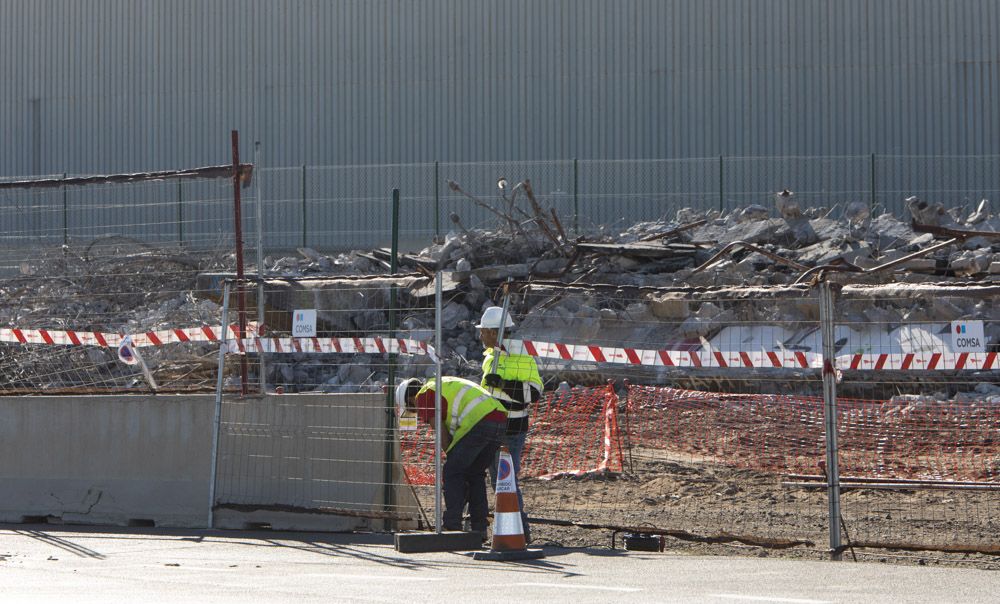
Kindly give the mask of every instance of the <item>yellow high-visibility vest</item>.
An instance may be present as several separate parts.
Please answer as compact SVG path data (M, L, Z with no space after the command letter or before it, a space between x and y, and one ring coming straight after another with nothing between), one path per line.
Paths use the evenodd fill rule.
M443 426L453 437L448 451L483 418L494 411L501 411L506 415L507 411L500 402L493 398L487 391L477 384L462 378L446 376L441 379L442 385L441 396L446 408ZM435 390L436 379L428 379L418 393L418 397L426 392Z

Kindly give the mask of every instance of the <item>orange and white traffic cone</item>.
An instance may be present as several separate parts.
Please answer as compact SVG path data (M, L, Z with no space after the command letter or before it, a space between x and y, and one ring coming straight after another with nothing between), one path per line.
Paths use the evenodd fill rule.
M492 542L490 552L475 552L474 559L500 561L533 559L544 558L544 553L541 549L528 550L517 496L517 487L512 458L506 446L501 446L499 458L496 488L496 496Z

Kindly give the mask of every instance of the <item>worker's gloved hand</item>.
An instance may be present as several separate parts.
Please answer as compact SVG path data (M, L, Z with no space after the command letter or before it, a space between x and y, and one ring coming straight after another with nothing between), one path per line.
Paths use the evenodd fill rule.
M500 375L495 373L485 374L485 381L486 385L492 388L496 388L501 387L503 381Z

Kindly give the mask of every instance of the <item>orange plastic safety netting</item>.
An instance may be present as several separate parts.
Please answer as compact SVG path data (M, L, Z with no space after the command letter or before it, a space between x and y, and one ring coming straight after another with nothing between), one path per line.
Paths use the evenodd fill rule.
M581 475L593 472L622 471L622 446L618 415L618 398L611 385L594 388L577 388L547 392L532 410L530 427L522 458L521 477L546 479L566 475ZM401 451L404 471L410 483L416 485L430 485L434 483L433 431L421 423L416 431L403 432L401 436Z
M825 457L823 398L807 396L711 393L649 386L629 386L623 428L633 449L666 450L687 457L761 471L813 475L821 472ZM898 397L890 401L838 399L837 406L840 475L846 477L989 481L1000 480L1000 405L979 401L940 401L925 397Z

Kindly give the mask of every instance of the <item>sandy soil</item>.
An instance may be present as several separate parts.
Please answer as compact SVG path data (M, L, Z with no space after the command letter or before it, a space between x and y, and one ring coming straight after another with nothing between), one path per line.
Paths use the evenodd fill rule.
M828 505L825 490L791 486L785 477L729 467L715 462L673 459L665 452L648 452L635 456L625 473L595 473L579 478L549 480L527 479L523 486L529 516L539 519L533 524L533 540L575 547L623 547L621 530L631 529L664 535L664 546L672 551L829 559ZM848 536L842 541L856 546L845 551L843 557L920 564L974 564L1000 570L1000 493L945 490L864 490L850 490L842 494L842 513ZM989 551L993 554L941 549Z

